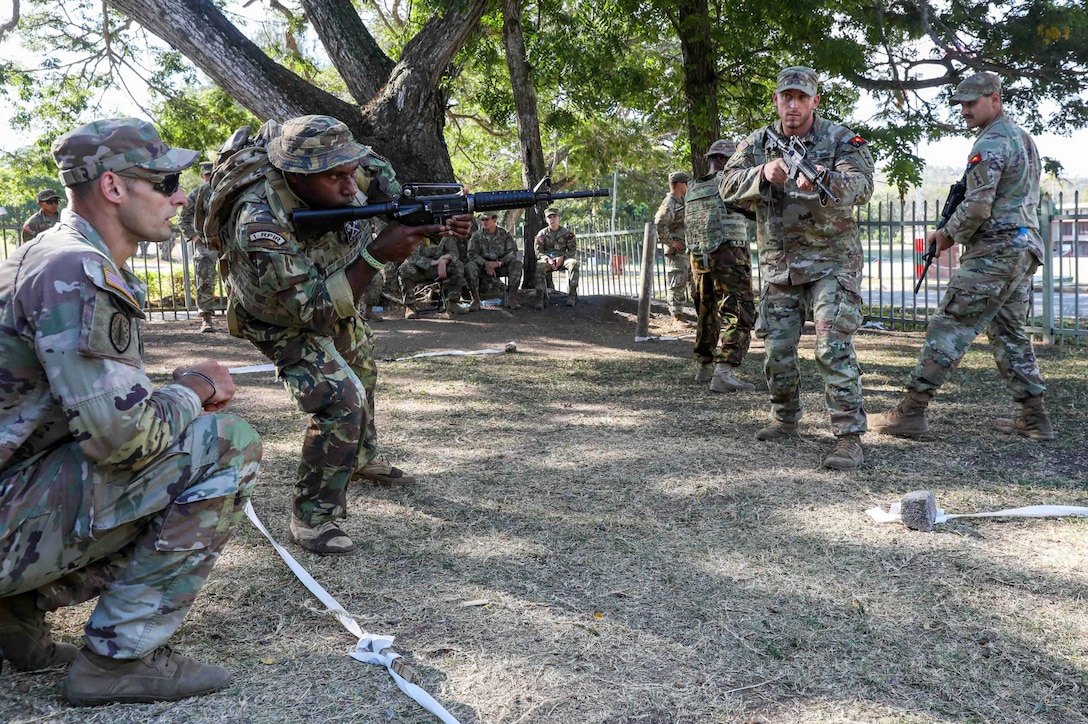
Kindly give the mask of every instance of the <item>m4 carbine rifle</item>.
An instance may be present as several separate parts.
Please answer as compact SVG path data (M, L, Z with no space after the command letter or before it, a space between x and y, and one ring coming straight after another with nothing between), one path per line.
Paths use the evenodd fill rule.
M788 176L795 181L799 175L805 177L818 191L822 205L826 205L828 197L837 204L841 202L841 198L834 194L826 182L828 170L819 170L806 158L807 150L797 136L791 136L788 142L771 128L767 127L766 132L767 136L775 145L788 165Z
M340 207L325 209L303 209L292 212L291 217L296 230L301 237L339 228L350 221L380 217L389 221L414 226L442 223L451 217L463 214L532 207L537 204L548 204L556 200L610 196L607 189L554 193L550 191L550 177L545 177L531 190L507 190L466 194L464 186L457 184L405 184L402 191L389 202L352 207Z
M966 173L961 179L952 185L941 212L941 217L935 229L942 229L956 209L963 202L966 192ZM931 266L938 255L936 237L929 245L923 258L924 266L914 288L914 294L917 295Z

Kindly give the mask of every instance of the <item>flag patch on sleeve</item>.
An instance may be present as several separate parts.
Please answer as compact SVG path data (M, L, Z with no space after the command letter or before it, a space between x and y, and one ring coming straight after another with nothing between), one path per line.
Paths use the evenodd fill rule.
M981 162L982 159L980 154L976 153L968 160L967 171L971 169L976 165Z
M106 285L116 290L135 307L139 309L140 305L122 277L115 272L108 268L104 268L104 280Z
M859 135L856 135L847 142L855 148L860 148L868 142L864 138Z

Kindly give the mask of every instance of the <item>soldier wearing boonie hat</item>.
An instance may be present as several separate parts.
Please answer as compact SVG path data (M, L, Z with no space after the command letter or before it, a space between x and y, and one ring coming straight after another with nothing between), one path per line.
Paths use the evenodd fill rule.
M735 371L743 363L750 345L750 336L755 320L755 314L747 220L739 211L726 207L718 191L719 175L736 149L736 143L728 138L713 142L705 155L708 160L708 172L689 186L685 198L685 232L695 292L696 334L693 352L698 365L695 382L708 383L711 392L724 393L754 390L754 385L736 378Z
M36 196L36 200L39 210L25 221L21 230L21 244L29 241L39 234L57 224L60 220L59 207L59 197L56 191L50 188L39 190Z
M691 177L685 171L676 171L669 174L669 191L662 201L655 215L655 224L658 232L657 243L662 246L666 262L670 309L674 318L678 321L685 322L683 307L689 292L693 303L695 298L690 262L685 243L684 199Z
M533 309L544 310L547 297L547 280L554 272L564 268L567 272L568 288L566 306L576 306L580 270L580 262L577 258L577 244L575 234L560 224L560 211L554 207L547 207L543 213L548 225L537 232L534 242L537 259L536 272L534 284L537 294L537 301Z
M389 263L405 261L422 239L443 229L438 225L412 227L390 222L375 238L370 221L356 221L316 236L299 236L291 219L292 211L309 208L329 208L386 202L401 191L390 163L354 138L346 124L331 116L307 115L285 121L267 144L267 165L252 173L253 182L239 191L225 184L213 192L213 204L238 193L221 234L229 274L228 325L232 334L248 340L275 363L281 380L302 410L310 413L309 430L304 440L289 525L290 539L305 549L321 555L349 554L356 545L336 522L348 515L346 490L351 479L394 484L411 484L415 479L379 456L374 414L377 368L373 356L373 333L359 307L376 275ZM455 232L466 233L472 220L467 215L446 222ZM217 172L231 162L226 157L217 164Z
M7 437L0 454L0 527L8 536L0 556L0 651L10 664L24 671L71 664L62 685L63 697L76 706L121 702L172 701L215 691L230 683L230 672L175 652L166 644L184 619L242 514L256 479L261 450L259 435L238 416L218 413L235 394L229 371L212 359L175 371L172 383L156 388L146 374L140 330L147 289L126 264L142 239L157 241L172 233L170 218L186 198L163 179L195 162L196 152L164 145L152 124L136 119L110 119L87 124L58 138L52 149L69 194L70 206L57 226L21 247L0 266L0 366L11 372L0 392L0 425ZM43 611L95 598L99 599L84 628L83 648L52 641Z
M862 318L860 284L863 256L854 207L867 203L873 191L874 163L865 139L846 127L819 117L818 73L810 67L790 66L778 72L772 97L778 118L773 125L756 130L740 143L720 176L719 191L725 204L756 212L759 266L763 283L756 333L766 341L765 373L771 398L772 423L756 433L757 440L768 441L797 437L799 421L803 413L796 359L806 310L815 310L817 339L815 351L836 446L823 462L824 468L854 470L865 461L860 438L867 426L853 335ZM782 150L771 140L770 130L791 144L800 144L807 158L814 163L838 201L830 203L805 176L792 173Z
M870 417L872 430L901 437L916 437L929 432L925 413L935 394L962 359L980 330L987 329L1000 375L1020 410L1016 418L999 418L991 421L996 430L1037 440L1051 440L1057 437L1044 404L1046 387L1026 327L1034 272L1044 261L1046 254L1039 230L1038 210L1042 164L1034 139L1003 112L1000 77L990 72L980 72L961 80L950 99L962 105L960 112L968 127L982 129L968 156L964 174L965 196L940 229L927 232L927 243L941 253L957 243L964 245L959 264L948 283L946 295L926 328L926 339L907 385L906 397L892 410Z

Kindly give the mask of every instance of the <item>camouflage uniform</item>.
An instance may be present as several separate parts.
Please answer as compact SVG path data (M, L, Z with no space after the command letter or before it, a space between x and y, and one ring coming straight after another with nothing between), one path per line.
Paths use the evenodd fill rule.
M666 264L670 311L675 315L682 315L684 303L688 295L688 287L692 282L692 271L686 248L676 249L673 245L678 242L682 247L685 243L685 204L684 199L675 195L671 191L664 198L655 216L655 221L658 237L658 244L662 246ZM686 183L691 179L681 172L670 175L670 183ZM694 301L694 290L692 296Z
M565 257L562 268L566 270L568 275L568 287L576 288L579 280L580 262L576 257L577 251L576 235L561 224L558 229L554 232L547 226L537 232L534 243L537 257L535 288L539 291L545 290L547 286L547 279L553 271L550 265L550 260L558 256Z
M39 210L27 219L21 230L21 242L25 243L31 240L41 233L60 222L60 213L52 215L46 214L44 210Z
M942 229L951 240L964 245L959 267L948 282L948 290L927 326L925 343L907 388L919 392L936 391L961 360L977 335L986 329L999 372L1013 398L1018 402L1043 395L1045 388L1029 336L1025 332L1032 276L1042 262L1044 254L1037 213L1040 194L1041 161L1032 137L1002 113L987 125L974 144L967 162L965 199Z
M377 437L374 422L374 391L378 372L373 356L373 333L363 317L344 270L373 239L369 220L349 222L343 228L300 239L292 224L290 213L307 205L290 190L280 166L287 151L276 151L289 129L284 124L284 135L272 140L268 153L273 165L262 178L244 191L234 206L223 236L229 279L228 320L232 334L249 340L276 365L279 377L302 411L311 415L295 483L294 517L310 526L346 517L346 489L351 475L377 456ZM369 185L355 196L354 205L387 201L400 188L390 164L368 148L351 144L360 153L342 153L314 143L336 145L334 120L320 115L295 118L289 171L316 172L359 160L361 171L355 175ZM351 139L345 126L341 134Z
M686 243L690 258L696 292L697 326L694 356L698 362L740 366L749 348L751 331L755 322L755 307L746 218L740 214L727 209L718 192L719 174L710 174L700 178L690 186L685 197L686 219L685 223Z
M481 276L488 276L484 265L490 261L498 261L502 264L495 270L495 277L507 276L509 290L516 290L521 282L523 267L516 242L505 228L497 225L495 233L488 233L484 228L477 231L469 238L469 261L466 269L470 289L475 296L479 296Z
M203 234L194 227L194 217L199 203L206 207L210 196L210 185L206 182L188 194L188 205L179 213L179 225L185 240L195 239L194 245L195 251L194 256L196 297L198 312L202 315L213 315L218 254L208 248Z
M810 161L829 169L827 181L842 203L823 205L817 192L802 192L791 179L785 185L771 184L763 178L763 164L781 156L762 128L742 142L721 176L720 193L725 203L754 209L757 219L758 254L763 283L755 331L766 345L765 371L771 394L773 416L782 423L796 423L802 416L797 348L808 310L813 312L816 334L816 361L822 377L832 427L836 437L866 432L860 375L852 338L862 320L860 284L863 256L852 206L865 204L872 194L874 163L864 140L848 129L815 116L811 131L802 138ZM775 122L775 130L782 135L781 122Z
M96 654L118 659L140 658L164 644L180 624L240 518L255 481L261 453L260 439L249 425L232 414L202 414L202 400L188 387L175 383L154 389L144 370L140 332L146 288L127 268L117 268L105 240L87 220L67 209L58 225L0 265L0 357L7 381L0 392L0 597L36 590L39 607L47 609L100 597L85 629L87 647ZM148 137L150 125L127 118L95 122L58 139L53 148L67 186L134 165L132 158L63 154L78 145L110 152L105 138L136 123L143 147L130 153L146 168L160 159L163 143ZM173 149L160 167L184 163L185 150Z
M414 289L418 284L440 282L444 296L449 304L454 304L459 300L465 281L464 266L459 257L456 238L451 237L442 237L436 242L432 239L418 245L411 256L401 264L398 270L398 277L406 304L410 305L413 300ZM446 263L446 279L438 279L438 266L432 263L447 253L452 256Z

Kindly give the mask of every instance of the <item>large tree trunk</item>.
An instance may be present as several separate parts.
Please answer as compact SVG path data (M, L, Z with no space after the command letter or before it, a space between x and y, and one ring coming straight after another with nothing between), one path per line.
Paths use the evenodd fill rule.
M678 0L678 30L683 57L683 88L688 110L688 132L691 155L691 167L697 177L706 173L707 163L704 155L712 143L719 138L721 128L717 101L718 93L713 44L710 35L710 20L707 0Z
M531 188L547 174L540 135L537 102L528 64L521 22L522 0L504 0L503 13L504 17L503 38L517 115L517 127L523 164L522 175L526 188ZM524 287L535 285L536 259L534 240L536 231L544 225L541 209L534 206L526 209L523 244L524 252Z
M487 0L453 0L454 7L443 16L432 17L407 47L396 65L375 44L348 0L306 0L304 6L314 14L313 22L332 59L353 94L354 105L320 89L273 61L226 19L211 0L106 0L109 6L118 9L182 53L230 95L260 118L283 120L304 114L332 115L345 122L360 141L374 146L376 151L390 159L402 180L453 180L453 171L443 136L445 97L439 90L439 82L452 58L475 26L486 7Z

